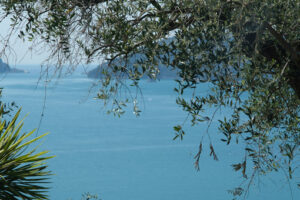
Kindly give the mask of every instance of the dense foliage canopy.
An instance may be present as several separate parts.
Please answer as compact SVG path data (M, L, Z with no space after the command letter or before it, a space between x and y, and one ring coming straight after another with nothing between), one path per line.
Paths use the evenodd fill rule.
M137 102L134 97L127 96L123 89L127 90L128 77L132 86L138 87L138 82L144 75L154 79L159 73L159 65L178 71L177 103L190 115L193 125L203 122L211 123L215 116L206 116L205 109L208 105L218 110L225 107L231 112L223 119L219 119L219 129L224 135L223 141L229 145L233 140L245 143L245 154L240 163L232 165L236 170L240 170L245 178L249 177L249 183L255 175L286 168L291 178L295 167L292 163L299 154L300 134L300 118L299 114L300 96L300 2L296 0L143 0L52 0L4 0L0 2L2 19L11 18L11 29L19 34L20 38L31 40L49 49L49 62L56 63L55 71L60 71L65 66L75 66L80 63L102 62L106 60L109 65L102 65L102 73L106 76L102 80L102 86L99 90L98 99L112 100L114 113L122 115L124 102L131 100L134 104L134 112L138 114ZM207 94L196 93L198 87L206 83L212 90ZM195 89L193 98L187 99L181 97L187 89ZM202 139L195 159L198 166L202 148ZM173 128L181 138L184 132L180 125ZM216 160L218 158L213 147L213 141L209 141L211 153ZM127 61L136 54L141 55L134 64Z

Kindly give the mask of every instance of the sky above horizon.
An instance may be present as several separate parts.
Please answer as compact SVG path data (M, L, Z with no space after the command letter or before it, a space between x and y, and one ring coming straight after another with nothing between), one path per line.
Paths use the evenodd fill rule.
M4 62L8 62L11 66L18 65L39 65L46 59L47 55L45 52L40 52L32 51L31 52L30 47L33 43L26 41L24 42L15 35L11 38L10 43L10 49L5 55L1 55L1 59L2 58ZM4 42L7 35L8 35L9 31L10 24L8 20L6 20L0 23L0 39L1 37L0 45L0 49L2 50L4 46Z
M29 66L30 69L39 69L41 65L47 59L49 55L45 51L46 48L43 48L41 45L36 47L37 46L31 47L34 43L27 41L22 41L19 37L18 39L17 34L14 34L14 35L10 40L8 51L4 54L1 54L2 49L3 50L5 38L9 33L10 24L8 20L6 20L0 23L0 57L3 61L3 62L7 63L12 67L23 68L20 66L26 66L26 70ZM84 68L83 71L87 70L87 68L92 68L96 67L99 63L93 62L89 64L88 65L84 64L76 68L80 71L83 70L79 68Z

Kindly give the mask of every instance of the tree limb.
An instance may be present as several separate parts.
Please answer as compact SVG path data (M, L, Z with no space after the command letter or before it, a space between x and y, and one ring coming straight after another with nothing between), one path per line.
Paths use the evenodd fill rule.
M283 48L289 53L290 53L292 61L298 66L296 67L300 69L299 62L300 64L299 56L297 55L298 53L284 38L281 34L276 31L268 22L264 22L263 26L269 30L270 32L276 39Z

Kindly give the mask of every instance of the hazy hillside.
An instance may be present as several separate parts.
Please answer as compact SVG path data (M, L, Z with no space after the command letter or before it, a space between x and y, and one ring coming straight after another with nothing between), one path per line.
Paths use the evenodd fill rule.
M164 65L159 65L158 68L160 72L159 73L157 77L159 79L176 79L178 76L176 70L175 70L168 68ZM95 68L88 72L87 75L90 78L100 78L103 76L102 73L101 74L103 68L107 68L108 63L103 63L102 65ZM129 67L138 62L136 61L142 58L142 55L135 55L135 56L129 59ZM143 78L149 78L146 74ZM115 61L118 62L118 61L119 60Z
M0 59L0 73L23 73L26 71L19 69L15 68L11 68L8 64L3 62L1 58Z

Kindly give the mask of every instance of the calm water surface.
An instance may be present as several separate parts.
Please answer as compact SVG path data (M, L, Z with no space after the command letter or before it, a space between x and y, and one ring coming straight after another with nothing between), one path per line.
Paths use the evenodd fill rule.
M38 134L51 132L43 142L42 149L49 149L51 155L57 156L48 163L53 173L50 194L51 199L58 200L81 199L81 195L86 192L97 194L104 200L198 200L218 200L231 199L227 191L241 184L241 174L233 172L230 164L240 162L243 157L239 146L234 146L230 149L218 140L221 136L213 124L209 131L216 140L214 144L219 157L219 162L213 161L208 155L208 145L204 143L204 150L199 173L195 169L193 163L201 137L206 131L206 124L191 128L187 122L186 129L187 134L183 141L173 141L173 126L184 122L186 115L175 103L176 95L172 89L175 85L173 81L164 80L159 83L142 82L141 86L143 93L142 115L137 118L130 111L120 118L107 115L102 103L93 99L95 91L88 92L93 81L86 78L85 75L78 74L59 80L57 84L48 87L44 115ZM45 91L42 83L37 86L38 74L10 74L1 79L1 86L5 88L3 100L8 101L14 100L22 109L23 115L30 114L26 117L24 130L28 131L38 127L41 117ZM257 180L247 199L263 200L268 199L276 200L291 199L291 193L287 182L282 173L273 176L261 177L261 181ZM293 199L300 199L300 192L292 186ZM199 92L206 92L205 87Z

